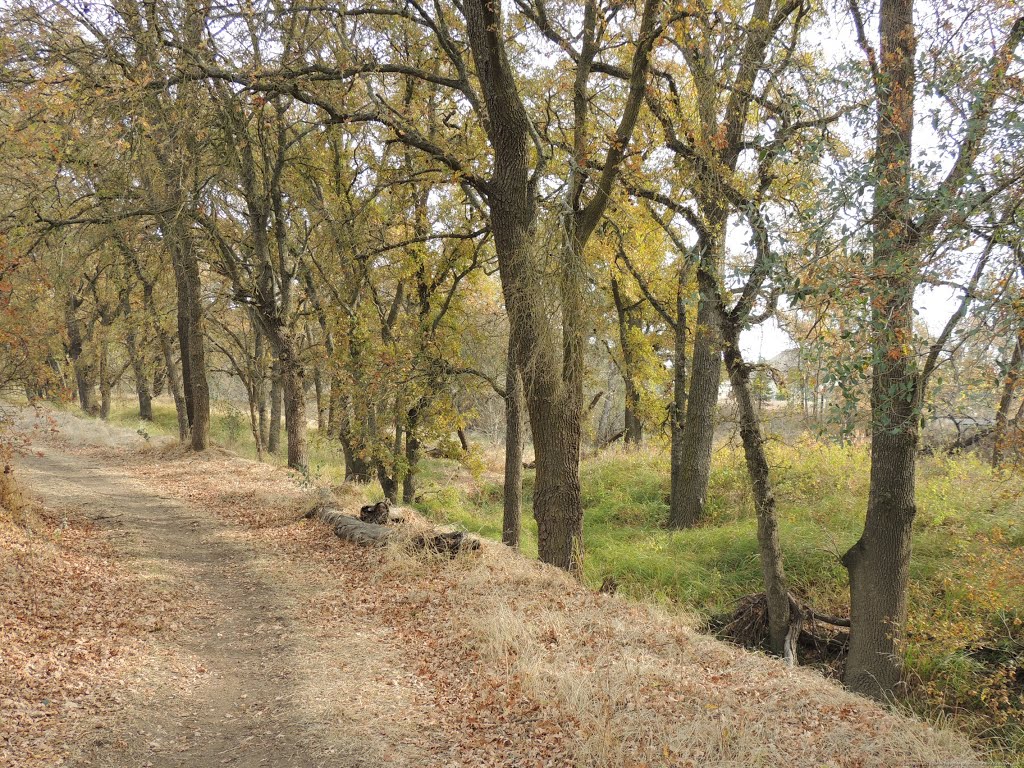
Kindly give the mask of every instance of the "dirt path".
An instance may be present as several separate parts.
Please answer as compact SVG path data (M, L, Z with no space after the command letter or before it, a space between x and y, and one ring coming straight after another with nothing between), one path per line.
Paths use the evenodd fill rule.
M297 676L307 673L307 665L298 657L314 645L305 628L294 616L294 604L283 588L267 578L263 554L233 534L225 523L156 492L95 457L72 456L48 448L43 456L30 456L21 461L21 479L45 504L77 509L109 530L122 557L161 586L183 593L199 611L180 626L175 623L154 635L156 643L168 645L171 655L191 659L198 673L193 680L176 679L173 675L157 684L150 700L136 701L75 757L72 764L84 766L267 766L304 768L379 764L370 749L344 743L344 733L328 733L327 724L314 720L296 698Z

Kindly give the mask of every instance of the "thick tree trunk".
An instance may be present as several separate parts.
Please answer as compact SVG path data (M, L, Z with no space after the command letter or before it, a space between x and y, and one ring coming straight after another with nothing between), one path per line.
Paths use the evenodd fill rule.
M539 172L531 173L531 134L534 130L518 90L514 72L505 49L505 33L500 4L477 0L467 0L459 6L466 21L466 37L476 68L487 113L484 123L493 152L493 169L487 182L491 224L515 359L521 372L535 446L537 471L534 499L540 559L578 574L582 568L583 546L579 466L584 374L586 265L583 250L606 209L617 174L640 113L660 7L658 0L646 0L630 69L628 95L592 199L582 207L585 179L582 168L588 152L589 76L597 50L592 28L583 44L573 92L573 156L566 192L567 210L563 216L557 279L560 317L551 319L546 310L540 276L543 271L534 237Z
M580 414L579 399L560 398L548 400L535 396L529 404L536 461L536 475L534 491L534 513L538 529L538 551L542 561L577 573L581 571L583 557L582 502L579 474L580 436Z
M757 521L757 532L762 573L766 591L769 626L769 642L772 652L780 656L785 655L791 621L789 596L784 573L782 553L779 538L776 504L758 415L750 388L750 372L740 353L738 329L730 329L725 343L724 358L739 411L741 439L743 443L748 474L753 494Z
M94 367L87 360L84 354L84 340L80 321L76 313L80 301L70 295L65 305L65 318L68 340L68 354L71 359L76 381L79 404L83 412L89 415L96 415L99 410L99 405L96 400L95 389L95 374Z
M916 428L908 423L904 430L894 435L877 426L872 438L869 503L864 531L860 539L842 558L850 579L852 633L844 681L852 690L879 698L889 696L900 682L902 666L902 641L906 619L912 525L916 513L915 486Z
M389 474L387 469L383 462L377 461L377 477L383 493L386 499L392 503L397 503L398 495L399 482L393 475Z
M75 361L74 367L78 394L79 404L83 412L93 416L98 415L100 407L96 397L96 385L93 375L91 366L83 361Z
M872 291L873 357L871 401L872 429L869 498L864 530L859 540L842 558L850 578L852 631L844 681L852 690L879 698L890 696L900 682L907 603L912 526L915 515L915 466L919 424L917 375L913 354L913 299L920 267L911 245L910 175L914 113L915 47L913 0L881 0L879 15L881 81L874 164L875 180L873 211L872 267L874 272Z
M410 504L414 502L416 497L416 482L417 470L421 455L421 444L411 428L406 434L405 455L407 467L403 479L403 488L402 495L403 503Z
M518 550L520 544L521 530L523 468L522 464L523 446L523 389L522 380L510 344L507 359L505 405L505 456L503 490L503 510L502 543Z
M709 244L702 251L700 290L688 397L679 458L678 498L671 508L668 523L669 527L677 529L693 527L703 522L706 516L706 508L722 362L719 312L713 286L717 284L719 268L718 244Z
M284 409L286 414L287 446L287 461L289 467L305 473L308 469L308 451L304 375L303 367L292 349L283 350L280 359L282 364L283 392Z

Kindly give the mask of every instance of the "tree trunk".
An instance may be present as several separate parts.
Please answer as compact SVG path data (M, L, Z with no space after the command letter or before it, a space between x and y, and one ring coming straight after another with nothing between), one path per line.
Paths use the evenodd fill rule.
M523 391L522 378L515 361L510 343L507 358L505 409L506 432L505 437L505 457L503 491L503 511L502 542L515 549L519 548L521 535L522 489L523 468L522 464L523 444Z
M268 396L265 339L264 335L257 325L254 330L255 340L254 358L256 366L255 389L259 438L264 450L268 449L270 431L268 413Z
M281 363L283 384L282 392L286 417L287 443L287 461L289 467L305 473L308 469L308 452L304 376L303 367L291 348L283 351L279 359Z
M913 346L913 297L919 274L918 259L909 244L912 237L910 191L915 78L913 0L881 0L879 26L881 79L874 162L875 186L873 205L872 261L873 275L872 291L873 355L871 402L871 464L868 508L862 537L842 558L849 573L851 597L851 642L843 681L854 691L880 698L890 697L901 680L902 642L906 619L912 525L915 515L915 464L918 436L917 382Z
M403 480L403 490L402 495L403 503L410 504L415 501L416 493L416 481L417 469L421 454L421 443L415 436L414 432L410 429L406 434L405 454L407 467Z
M283 377L279 359L275 358L272 368L272 381L270 391L270 415L267 448L269 453L275 455L279 453L280 447L281 426L283 406Z
M166 384L166 380L167 372L165 368L156 362L153 369L151 379L150 390L152 398L156 398L162 395Z
M627 305L628 298L623 296L617 279L612 277L611 286L618 322L619 337L622 357L622 365L621 372L625 388L624 407L624 442L628 445L636 445L642 441L643 426L639 414L639 393L636 374L637 362L634 347L636 333L640 327L635 304L631 306Z
M167 372L167 382L175 403L176 415L179 431L179 439L183 442L189 438L189 432L190 428L188 419L187 406L182 385L174 359L173 346L170 336L161 330L159 333L162 352Z
M685 496L686 478L683 461L687 398L686 391L686 341L687 329L685 305L682 298L682 286L678 287L676 303L676 322L674 330L673 389L673 401L670 408L671 451L670 456L670 487L669 512L670 518L682 519L683 500Z
M670 510L668 524L670 528L679 529L693 527L703 522L706 516L707 491L710 475L719 386L721 379L722 360L718 303L715 293L720 270L720 245L716 242L703 243L698 271L700 291L689 390L679 458L678 501ZM719 217L719 232L724 226L724 217Z
M329 409L327 423L327 436L334 438L339 436L341 428L343 400L340 383L340 378L336 375L332 375L330 384L329 395Z
M109 344L105 338L100 342L99 367L100 407L99 415L101 419L105 421L109 419L111 409L112 391L112 384L110 375L109 352Z
M383 493L386 499L392 503L397 503L399 482L393 475L389 474L387 469L383 462L377 461L377 477Z
M996 468L1000 465L1005 445L1010 410L1021 372L1022 357L1024 357L1024 328L1018 334L1004 380L1000 399L996 413L993 434L994 438L991 462L992 467Z
M133 373L139 406L139 419L146 421L153 421L152 398L148 375L142 358L139 351L134 329L128 328L126 332L126 346Z
M76 381L79 404L83 412L89 415L96 415L99 410L99 405L96 401L95 390L95 373L92 364L88 362L84 354L84 340L80 321L76 313L80 302L71 294L65 305L65 317L68 339L68 354L71 359Z
M315 366L314 371L314 387L316 399L317 415L317 429L319 434L323 435L328 431L329 417L329 395L325 392L323 370L321 366Z
M578 403L563 397L550 400L536 396L528 399L536 459L536 473L533 508L538 530L538 549L541 561L578 573L582 569L583 549L582 522L583 516L579 472L581 410Z
M96 385L91 375L91 368L84 363L75 366L76 379L78 391L79 403L82 411L89 415L94 416L99 414L100 407L96 397Z
M766 591L769 626L769 642L772 652L780 656L785 654L790 625L790 601L784 573L782 553L779 538L776 504L758 415L750 389L750 370L743 360L739 345L739 328L731 328L726 335L724 358L739 411L741 439L743 443L748 474L754 498L757 521L757 531L762 573Z
M414 502L416 494L416 477L421 456L421 443L416 435L422 410L426 403L426 399L421 399L418 404L409 410L406 417L405 450L406 467L402 483L403 487L402 496L403 502L407 504Z
M187 224L178 219L169 223L176 235L172 250L177 296L179 346L181 351L183 392L189 421L191 446L196 451L205 450L209 445L210 413L210 398L205 355L204 313L201 296L201 283L195 243L187 229Z

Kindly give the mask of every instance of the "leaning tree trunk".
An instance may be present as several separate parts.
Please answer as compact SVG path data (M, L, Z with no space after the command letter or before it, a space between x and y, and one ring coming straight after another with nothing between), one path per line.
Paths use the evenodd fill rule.
M161 330L159 332L161 347L167 374L167 380L175 405L179 434L179 439L183 442L189 438L189 425L187 407L181 380L174 358L172 339L165 331Z
M505 402L506 431L505 438L505 459L503 489L503 510L502 543L518 550L520 544L521 530L523 464L522 466L523 444L523 386L521 377L510 344L507 359Z
M743 444L748 474L753 494L757 521L757 532L762 574L766 592L769 627L769 644L773 653L783 657L787 652L786 643L790 633L790 600L785 579L775 500L758 414L750 388L750 368L743 360L739 345L739 328L731 328L726 335L724 357L734 395L738 405L741 439Z

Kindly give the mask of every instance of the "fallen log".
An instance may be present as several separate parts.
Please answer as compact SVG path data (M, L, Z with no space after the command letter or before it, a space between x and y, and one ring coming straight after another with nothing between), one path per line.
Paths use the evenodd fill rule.
M480 548L479 540L460 531L450 532L432 532L409 535L403 533L398 529L363 521L351 515L322 503L318 503L303 516L307 519L315 519L328 525L339 538L363 546L381 546L392 540L406 543L413 549L447 555L453 558L463 551L474 551Z

